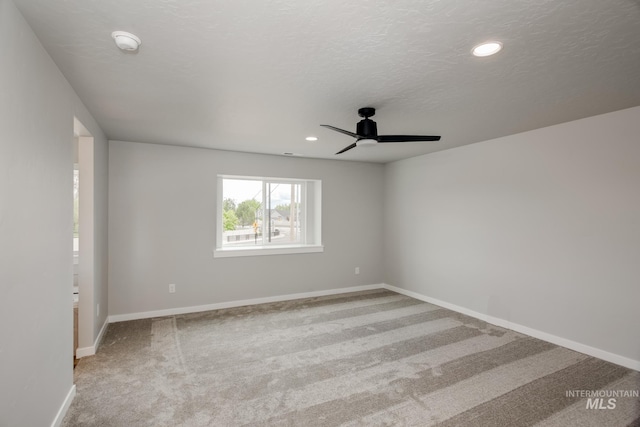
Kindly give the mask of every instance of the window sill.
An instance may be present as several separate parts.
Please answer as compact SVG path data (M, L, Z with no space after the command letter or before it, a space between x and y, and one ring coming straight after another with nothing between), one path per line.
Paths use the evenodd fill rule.
M213 254L214 258L234 257L251 256L279 255L288 254L314 253L323 252L325 248L321 245L309 245L305 246L289 246L267 247L263 246L259 247L229 248L219 249L215 249Z

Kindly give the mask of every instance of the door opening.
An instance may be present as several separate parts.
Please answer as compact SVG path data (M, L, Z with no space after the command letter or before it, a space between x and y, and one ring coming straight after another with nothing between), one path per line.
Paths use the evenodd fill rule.
M77 172L74 167L74 205L76 201L75 186L77 175L77 212L74 207L74 216L77 214L77 221L74 217L74 279L73 290L75 301L77 291L77 313L74 309L74 319L77 315L77 320L74 324L74 354L76 359L91 353L95 326L94 301L94 269L94 138L78 119L74 117L74 143L76 155Z

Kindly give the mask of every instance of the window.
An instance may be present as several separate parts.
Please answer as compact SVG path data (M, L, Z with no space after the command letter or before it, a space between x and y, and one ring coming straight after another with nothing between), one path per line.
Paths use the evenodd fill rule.
M79 171L78 164L74 162L73 179L73 218L74 222L73 227L73 250L74 256L77 260L79 248Z
M323 248L321 242L321 182L317 180L278 178L246 177L218 175L218 183L217 244L214 253L215 257L321 252Z

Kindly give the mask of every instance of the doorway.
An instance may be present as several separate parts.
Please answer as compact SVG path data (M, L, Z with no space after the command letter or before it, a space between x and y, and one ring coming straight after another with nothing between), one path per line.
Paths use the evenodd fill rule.
M77 359L87 355L93 354L93 338L95 325L94 302L94 272L95 268L94 249L94 138L78 119L74 117L74 264L74 281L72 289L76 311L74 307L74 354Z

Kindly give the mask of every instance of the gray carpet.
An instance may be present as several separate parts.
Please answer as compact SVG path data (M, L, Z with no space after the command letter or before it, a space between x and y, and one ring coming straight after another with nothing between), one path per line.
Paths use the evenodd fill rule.
M587 408L588 397L567 397L567 391L639 391L640 373L385 290L362 292L111 324L96 356L81 359L75 371L77 395L64 421L63 426L342 426L623 426L640 425L640 400L636 397L617 397L611 409Z

